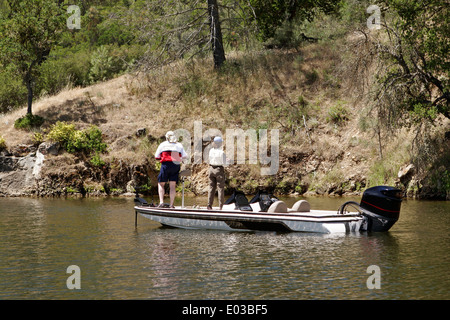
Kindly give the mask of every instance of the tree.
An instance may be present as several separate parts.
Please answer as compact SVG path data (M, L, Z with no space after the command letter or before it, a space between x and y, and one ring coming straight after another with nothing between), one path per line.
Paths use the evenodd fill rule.
M146 56L141 62L141 67L145 69L167 64L176 60L212 51L214 60L214 65L217 69L225 62L225 52L223 44L221 24L219 13L219 6L217 0L151 0L149 1L135 2L129 9L128 21L133 21L139 40L148 43L149 49Z
M384 115L391 115L385 119L396 123L399 118L410 119L419 122L426 120L433 120L440 114L450 119L450 67L449 52L450 44L448 36L448 22L449 12L448 1L442 0L424 0L418 1L396 0L386 0L382 2L385 8L385 17L380 34L374 32L366 34L366 38L380 62L377 70L378 88L375 92L374 99L375 106L379 110L385 110Z
M259 35L262 40L266 40L274 36L276 29L286 22L292 22L297 19L310 21L314 18L315 14L321 11L325 13L330 13L335 11L340 5L339 1L331 0L252 0L248 0L249 6L252 10L259 29Z
M212 47L215 68L220 68L225 61L225 55L223 43L221 27L219 17L219 10L217 0L208 0L208 12L210 28L210 35L211 39L210 40Z
M20 75L27 90L27 114L32 114L33 89L35 80L39 71L39 66L43 63L57 43L57 39L65 26L64 11L60 1L36 0L12 0L8 1L9 11L4 14L0 20L0 60L4 66L8 65L13 66Z
M357 76L354 82L361 84L367 99L369 115L373 120L375 133L378 137L380 157L382 158L382 142L390 139L397 129L406 127L415 131L415 138L411 148L425 149L430 140L432 130L438 117L450 118L449 105L450 100L449 91L450 77L448 25L448 6L445 0L422 0L418 1L398 0L383 0L378 2L381 18L380 29L367 30L365 22L358 30L364 35L351 42L354 59L350 65ZM363 79L369 79L367 83Z

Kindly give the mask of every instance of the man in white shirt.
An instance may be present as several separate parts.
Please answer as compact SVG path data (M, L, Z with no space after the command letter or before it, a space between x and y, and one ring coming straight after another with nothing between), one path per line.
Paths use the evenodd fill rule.
M161 207L164 201L165 188L164 190L165 183L169 181L170 191L170 207L174 209L174 201L176 193L176 185L178 181L182 158L183 159L188 157L181 143L178 143L174 132L168 131L166 134L166 140L159 145L155 154L155 159L161 161L161 168L158 177L158 191L160 202Z
M208 205L207 209L211 210L215 195L216 189L217 187L218 192L219 208L222 209L224 202L225 175L224 167L226 164L226 157L225 153L222 148L223 139L218 136L214 138L213 147L209 152L209 180L208 201Z

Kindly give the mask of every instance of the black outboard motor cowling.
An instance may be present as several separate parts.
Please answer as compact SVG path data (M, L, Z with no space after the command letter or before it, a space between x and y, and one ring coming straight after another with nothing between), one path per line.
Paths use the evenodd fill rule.
M360 205L359 205L362 210L364 215L368 218L368 223L367 230L376 232L387 231L392 227L399 217L401 204L403 196L402 191L393 187L387 186L377 186L365 190L362 197Z

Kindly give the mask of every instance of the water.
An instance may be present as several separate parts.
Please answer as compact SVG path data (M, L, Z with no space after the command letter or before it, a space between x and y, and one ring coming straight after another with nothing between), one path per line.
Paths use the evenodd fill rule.
M158 224L139 216L136 229L132 198L88 199L49 199L1 198L0 203L0 299L268 299L450 299L449 254L450 202L416 201L407 200L403 203L400 219L388 233L368 234L326 235L291 233L257 232L241 233L161 228ZM308 198L314 209L336 209L348 198ZM71 273L66 272L70 264L80 267L81 289L68 290L66 282ZM368 289L367 282L371 274L366 271L370 265L378 265L381 274L380 289ZM206 199L188 198L186 204L206 203ZM289 198L285 201L291 204L297 199Z

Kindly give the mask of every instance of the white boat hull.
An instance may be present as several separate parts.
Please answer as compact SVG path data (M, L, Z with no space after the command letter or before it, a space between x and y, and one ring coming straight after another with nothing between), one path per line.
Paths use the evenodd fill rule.
M347 201L339 207L338 211L316 210L310 210L310 204L305 200L299 200L290 208L282 201L271 195L261 192L254 196L249 202L242 192L235 192L225 203L222 209L216 208L210 209L195 207L184 207L184 200L182 206L173 208L161 208L148 203L136 194L135 203L136 223L138 214L167 226L189 229L206 229L230 231L271 231L292 232L339 233L363 231L376 232L387 232L399 218L401 204L403 196L401 190L388 186L375 186L365 190L360 203L353 201ZM357 212L347 212L347 206L357 210Z
M204 229L230 231L270 231L293 232L332 233L340 233L360 231L363 227L366 218L356 213L338 214L334 211L312 210L308 212L269 213L263 212L244 212L228 208L224 206L223 210L209 210L198 208L184 208L180 207L172 208L163 208L143 206L135 206L135 212L147 218L160 223L166 226L188 229Z

